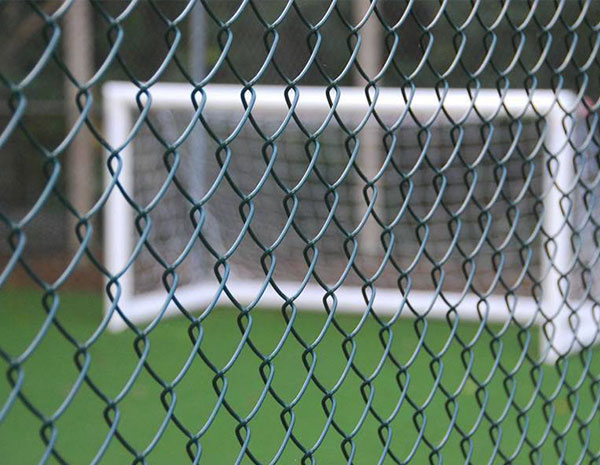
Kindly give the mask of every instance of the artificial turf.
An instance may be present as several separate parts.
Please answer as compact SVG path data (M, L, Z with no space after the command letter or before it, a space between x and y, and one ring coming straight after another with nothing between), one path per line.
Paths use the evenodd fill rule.
M391 327L393 338L389 349L398 365L386 358L382 364L381 326L370 316L350 343L332 326L322 335L326 314L299 312L293 326L299 336L315 346L309 354L291 333L264 373L272 378L272 386L280 399L290 404L302 390L307 374L306 363L314 365L314 376L325 390L335 390L327 397L312 380L289 413L268 392L262 400L261 360L245 343L231 367L242 334L238 325L239 312L231 308L215 308L202 322L201 350L217 371L223 371L220 379L197 354L172 391L161 386L143 366L131 387L117 404L119 434L126 446L113 434L99 463L116 464L132 463L137 455L150 464L191 463L185 448L189 439L172 421L159 433L167 412L160 394L183 427L200 436L201 464L234 464L241 453L235 427L247 420L246 428L238 431L258 463L270 463L287 437L280 417L291 423L295 442L288 439L278 464L310 463L329 464L350 463L341 450L345 448L355 464L395 463L390 456L382 459L384 448L380 435L389 441L389 449L400 462L412 458L412 463L558 463L562 454L565 463L588 463L599 450L600 426L598 417L600 354L593 350L570 358L562 382L557 367L548 366L538 369L521 353L537 358L537 328L521 332L515 325L481 327L459 321L453 329L447 321L400 319ZM76 341L69 342L53 324L21 366L22 384L19 391L47 418L61 410L67 396L74 393L72 400L46 432L67 464L91 463L111 432L104 415L117 417L85 382L73 392L79 372L75 363L76 346L92 336L102 317L102 298L98 293L66 292L59 294L56 318ZM43 459L46 448L40 436L43 424L19 399L10 403L9 363L1 357L0 405L9 408L5 419L0 424L0 462L4 464L34 464ZM104 333L88 348L88 378L107 398L115 400L126 387L138 363L134 332ZM0 291L0 349L15 361L27 348L43 325L45 314L39 292L21 289ZM182 317L161 321L138 348L147 351L147 366L168 385L177 378L194 348L189 335L190 321ZM249 336L256 349L266 355L275 350L286 328L280 311L254 309ZM361 324L358 316L336 315L336 323L348 333ZM354 366L367 378L377 372L372 382L364 382L352 368L347 373L345 349L354 351ZM220 404L216 389L225 391L224 398L232 413ZM334 425L328 422L324 409L333 410ZM372 411L365 414L365 398L369 400ZM238 463L252 463L246 455ZM61 463L51 456L47 463ZM388 421L389 429L379 428Z

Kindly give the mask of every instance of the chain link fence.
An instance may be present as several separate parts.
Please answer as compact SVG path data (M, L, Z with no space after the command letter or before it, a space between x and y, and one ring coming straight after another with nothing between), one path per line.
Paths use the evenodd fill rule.
M514 1L308 0L10 0L0 3L0 373L0 455L6 463L207 463L214 464L597 463L600 459L600 363L595 345L600 335L600 236L598 128L600 4L591 0Z

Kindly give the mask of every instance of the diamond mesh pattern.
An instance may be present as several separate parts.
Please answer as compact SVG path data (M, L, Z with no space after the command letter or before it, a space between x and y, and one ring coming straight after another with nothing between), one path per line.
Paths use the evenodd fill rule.
M600 7L594 0L421 2L397 0L146 0L46 1L0 2L0 157L0 259L1 326L0 452L10 458L28 445L10 440L12 425L31 424L39 447L33 460L45 463L299 463L397 464L414 463L595 463L600 460L599 385L600 360L593 346L600 333L598 100ZM506 111L507 119L481 114L473 104L463 120L448 112L444 100L452 89L466 89L473 100L481 89L526 91L535 115ZM102 85L115 80L127 81L138 88L133 127L123 145L115 146L102 122ZM93 74L84 80L65 58L65 23L78 1L87 3L92 14ZM106 265L102 224L123 219L103 216L115 197L126 199L135 224L129 261L118 272ZM360 87L370 99L384 87L402 90L407 109L391 121L371 107L365 116L336 112L336 95L343 86ZM204 111L201 103L210 84L236 83L240 99L250 110L236 117ZM69 195L70 171L86 154L68 154L85 137L94 158L89 185L93 200L88 206ZM127 273L135 275L134 294L162 290L163 303L144 323L129 317L123 282ZM254 90L265 83L284 89L289 118L274 121L252 110ZM153 88L164 82L188 83L190 104L186 111L152 109ZM324 121L294 111L294 99L307 85L324 87L331 117ZM531 103L540 89L552 90L566 147L551 148L548 114ZM180 296L182 287L204 277L215 283L214 298L202 308L190 308ZM424 87L436 91L438 119L423 119L411 98ZM251 279L265 285L249 305L227 284L233 279ZM309 281L322 289L320 310L308 313L297 303ZM414 291L425 291L447 307L441 320L417 305ZM337 297L345 286L357 286L358 315L347 315ZM393 289L397 297L396 312L379 313L375 297L381 289ZM554 273L560 315L545 306L544 279ZM513 314L513 303L522 297L535 302L535 318L522 320ZM194 65L193 23L201 18L203 66ZM568 349L553 354L553 338L562 325L574 334ZM274 312L262 308L261 295L268 289L278 291L282 304ZM128 149L133 155L134 185L124 185L122 172ZM472 319L462 318L456 300L475 295ZM499 297L508 311L501 323L487 311ZM565 230L569 236L567 269L557 265ZM124 331L116 336L108 330L112 317L126 321ZM101 285L106 310L100 319L93 309ZM577 105L564 108L558 95L569 90ZM551 212L543 202L558 191L559 207ZM19 286L31 294L19 305L12 297ZM560 231L546 229L548 216L560 218ZM567 186L558 181L560 168L573 173ZM294 296L277 285L284 281L298 284ZM77 108L74 122L65 117L65 108ZM174 308L179 319L166 320L167 306ZM559 157L562 149L572 154L567 162ZM92 288L90 300L77 293Z

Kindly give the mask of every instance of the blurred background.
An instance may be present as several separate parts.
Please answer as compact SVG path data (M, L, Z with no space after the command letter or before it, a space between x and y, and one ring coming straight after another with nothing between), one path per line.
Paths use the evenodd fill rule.
M282 0L264 0L242 10L228 28L222 26L236 14L241 2L229 0L198 2L193 12L185 15L175 31L168 26L187 8L187 0L159 0L139 2L123 22L117 60L108 57L117 35L110 18L116 18L130 3L124 0L102 0L76 3L59 23L62 35L42 17L55 11L63 2L49 1L10 1L0 4L0 127L5 128L17 110L9 89L34 70L51 39L60 41L52 51L61 61L50 59L36 78L21 93L28 103L20 110L20 130L12 131L1 146L2 166L0 170L0 212L15 222L33 206L46 183L45 154L59 147L79 115L75 102L77 87L66 77L59 63L65 63L78 81L83 82L105 66L89 91L93 101L88 116L91 123L101 128L101 85L108 80L149 80L161 66L172 43L178 41L174 58L161 73L161 82L199 81L210 73L210 83L240 83L251 80L266 59L267 45L274 40L261 21L271 22L281 14L287 3ZM376 81L381 86L402 86L409 79L414 85L431 87L435 85L496 87L513 86L582 88L594 100L598 93L598 68L595 64L596 31L589 18L597 17L600 5L593 1L580 21L582 10L575 1L560 9L552 2L541 2L530 19L528 1L513 2L501 21L494 23L502 7L501 2L490 2L473 17L469 1L454 2L443 10L444 19L428 26L440 12L437 1L411 3L411 13L398 28L393 28L406 12L407 3L400 0L382 0L378 7L379 21L370 20L377 41L369 45L377 69L394 45L392 28L401 39L393 54L393 63ZM350 32L361 6L350 0L342 0L320 28L321 43L315 64L299 79L299 85L366 84L366 80L355 71L343 73L356 37ZM318 37L308 28L325 15L331 3L317 0L298 0L277 28L279 34L274 63L261 74L258 84L286 84L284 77L292 79L302 70ZM64 269L70 247L76 247L73 216L54 196L27 227L24 256L39 263L40 272L49 277L53 270ZM70 153L79 152L77 163L64 163L56 193L66 197L81 215L99 198L102 185L102 149L85 127L60 157L68 159ZM87 274L83 263L66 284L98 288L101 282L97 273ZM231 64L215 67L229 33L232 39L227 54ZM8 242L0 242L0 256L4 264L11 254ZM457 66L453 64L456 48L468 47ZM16 284L29 280L18 271L10 279ZM100 229L94 230L92 245L100 247ZM482 58L490 47L494 50L486 63ZM0 231L5 238L9 231L2 221ZM547 55L539 52L548 47Z

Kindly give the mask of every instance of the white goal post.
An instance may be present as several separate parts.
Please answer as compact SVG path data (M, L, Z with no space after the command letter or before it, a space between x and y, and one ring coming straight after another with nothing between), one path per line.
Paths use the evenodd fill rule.
M350 284L334 287L335 311L362 314L371 308L380 315L414 316L421 313L433 318L444 318L452 308L462 320L475 321L534 323L545 327L541 337L545 360L549 362L592 343L597 339L597 320L594 316L595 306L586 297L572 302L564 284L574 266L575 256L564 200L572 190L577 178L573 162L575 149L571 140L580 98L569 91L536 90L529 94L522 90L506 90L502 96L497 90L487 89L477 90L471 95L464 89L451 90L439 94L435 89L415 89L382 88L368 100L364 88L342 87L334 90L318 87L300 87L286 94L285 88L277 86L254 86L251 92L234 85L208 85L195 95L200 110L195 110L192 98L193 89L189 84L165 83L153 85L146 95L131 83L109 82L103 88L104 128L105 139L112 148L114 177L106 170L106 186L110 191L104 213L104 243L105 265L110 273L118 276L118 285L111 285L112 299L107 298L105 307L110 329L125 329L126 323L115 310L117 306L131 323L139 324L179 312L164 286L136 291L136 261L141 249L135 223L136 213L115 182L116 178L122 190L133 196L136 179L142 175L136 172L135 158L148 156L146 151L134 152L135 141L151 111L188 111L187 124L170 137L170 143L197 124L199 115L233 112L239 116L249 112L259 122L264 115L276 116L283 129L291 117L290 104L301 121L303 115L316 115L325 126L336 117L365 117L373 108L380 117L418 119L426 124L439 118L452 119L457 127L463 124L482 125L486 121L494 123L511 119L542 123L539 135L539 151L550 155L536 161L544 173L541 188L544 214L537 245L540 256L541 293L526 295L492 291L482 296L472 292L444 290L443 297L429 289L411 288L405 295L396 288L378 285L368 305L360 286ZM201 310L210 306L230 303L224 286L242 306L281 307L285 302L280 293L289 296L299 310L325 311L324 300L326 292L322 286L309 280L303 282L283 276L276 280L279 292L265 279L250 279L229 274L221 284L215 278L205 279L199 270L198 279L180 284L175 292L178 302L189 310ZM215 157L212 153L197 152L197 158ZM262 159L246 163L263 163ZM208 220L203 228L211 228Z

